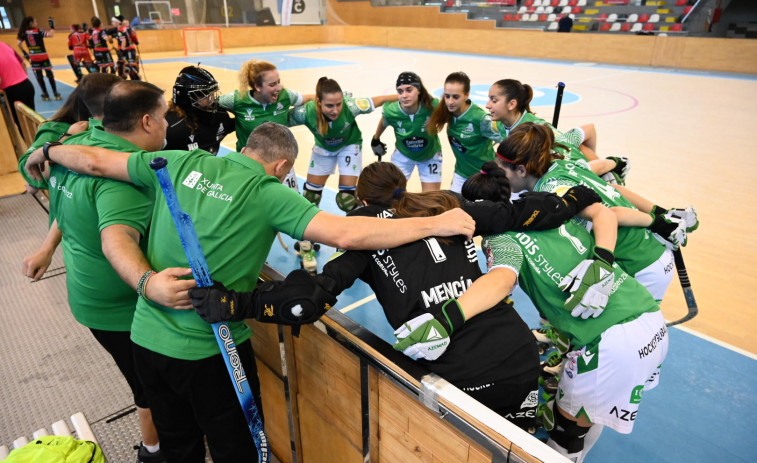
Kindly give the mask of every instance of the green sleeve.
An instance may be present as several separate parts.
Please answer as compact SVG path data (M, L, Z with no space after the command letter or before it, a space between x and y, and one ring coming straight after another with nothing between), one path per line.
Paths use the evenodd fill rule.
M266 210L269 222L275 230L282 232L298 240L301 239L307 226L312 219L321 210L297 192L277 181L267 181L260 189L263 200L260 202L269 205Z
M485 248L487 255L487 265L488 269L499 266L505 266L513 269L516 273L519 272L523 262L523 252L519 245L514 241L512 237L506 234L500 234L486 237L485 242Z
M347 108L348 108L354 117L360 114L367 114L372 112L375 108L372 98L364 98L346 98L345 100Z
M141 236L145 236L152 213L153 202L146 194L133 186L123 182L112 180L106 180L98 183L95 193L95 199L98 216L98 226L100 231L109 226L118 224L130 226L139 232Z
M18 169L25 180L30 186L43 189L48 189L48 181L38 181L30 177L26 171L25 166L29 156L34 151L42 147L45 143L59 140L62 135L66 133L71 124L61 122L49 121L41 124L35 135L35 139L27 151L19 158Z
M490 116L487 113L482 119L480 125L481 132L482 136L490 139L498 143L502 141L503 138L498 129L496 123L492 121Z
M223 95L218 99L218 103L219 107L229 111L233 111L234 109L235 93L231 92L233 93L228 93Z
M289 111L288 126L291 127L305 124L306 120L306 105L301 105L294 108Z

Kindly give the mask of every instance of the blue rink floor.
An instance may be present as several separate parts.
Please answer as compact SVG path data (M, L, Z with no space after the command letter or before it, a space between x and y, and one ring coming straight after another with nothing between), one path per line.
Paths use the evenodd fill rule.
M757 382L757 361L753 358L710 341L677 327L669 329L670 349L662 371L661 382L657 388L645 395L633 433L625 436L607 428L587 459L587 463L611 462L618 463L653 462L678 463L709 462L756 462L757 445L752 426L757 410L757 397L754 386ZM357 282L340 296L335 307L391 344L395 341L393 333L369 287L361 282ZM276 240L268 259L269 264L284 274L300 265L293 249L294 240L284 235L283 240L290 247L287 253ZM514 296L516 310L530 326L535 327L539 324L538 314L526 295L518 289ZM320 206L331 212L338 213L334 203L334 192L326 189ZM319 271L335 249L323 245L318 258ZM678 287L672 286L668 291L680 291ZM485 261L479 251L480 262Z

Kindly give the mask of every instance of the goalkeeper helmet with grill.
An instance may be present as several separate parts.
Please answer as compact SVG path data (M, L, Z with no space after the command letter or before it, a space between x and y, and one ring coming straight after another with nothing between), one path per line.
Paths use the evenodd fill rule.
M181 70L175 82L173 89L173 103L185 110L192 108L210 112L216 112L219 91L219 87L218 83L212 75L206 70L196 66L188 66Z

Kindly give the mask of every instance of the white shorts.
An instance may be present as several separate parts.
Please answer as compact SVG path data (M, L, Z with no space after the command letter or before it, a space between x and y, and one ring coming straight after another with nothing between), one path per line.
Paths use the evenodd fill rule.
M659 259L635 274L634 278L646 288L658 302L661 302L672 280L675 269L673 253L670 249L666 249Z
M299 193L298 182L295 171L294 167L292 167L282 182L285 185L291 188Z
M417 165L419 174L421 183L440 183L442 180L442 153L438 152L428 159L424 161L415 161L408 158L396 149L392 156L391 160L403 173L408 180Z
M361 145L353 144L344 147L337 151L332 152L316 145L313 147L310 165L308 170L308 174L315 175L329 175L334 173L338 162L339 168L339 175L358 177L362 169Z
M582 128L578 127L574 127L563 133L563 136L566 141L572 145L577 147L581 145L586 138L585 133Z
M594 344L568 353L560 378L557 405L572 416L584 416L593 423L608 426L623 434L632 433L643 391L655 388L659 381L660 369L668 351L668 331L661 311L644 314L632 321L610 327L601 336L598 347Z
M456 173L453 174L453 179L450 188L450 190L457 193L461 193L462 187L465 182L468 179Z

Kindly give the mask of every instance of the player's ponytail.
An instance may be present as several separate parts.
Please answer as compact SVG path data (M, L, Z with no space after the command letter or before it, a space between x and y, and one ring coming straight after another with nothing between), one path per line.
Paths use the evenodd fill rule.
M328 125L329 121L323 113L321 109L321 104L325 94L329 94L338 93L343 95L342 89L336 81L325 76L318 79L315 91L316 95L316 100L315 104L317 119L317 129L320 135L325 135L328 131L329 127Z
M553 151L554 141L554 133L549 125L528 122L519 125L513 129L505 140L497 147L497 157L503 160L505 164L514 168L519 165L525 166L527 173L537 178L543 177L555 159L564 159L563 155Z
M481 168L480 172L475 174L467 179L463 185L461 192L464 197L469 200L487 200L495 202L503 202L507 203L510 201L511 189L505 171L497 165L496 161L487 161Z
M503 79L492 84L498 88L503 98L508 102L515 99L517 103L516 110L522 114L527 111L533 114L530 107L530 103L533 98L533 90L531 86L527 84L523 84L519 81L514 79Z
M268 71L277 70L276 66L268 61L252 59L244 63L241 67L238 75L239 81L239 92L242 97L249 90L254 97L255 85L262 86L262 74Z

